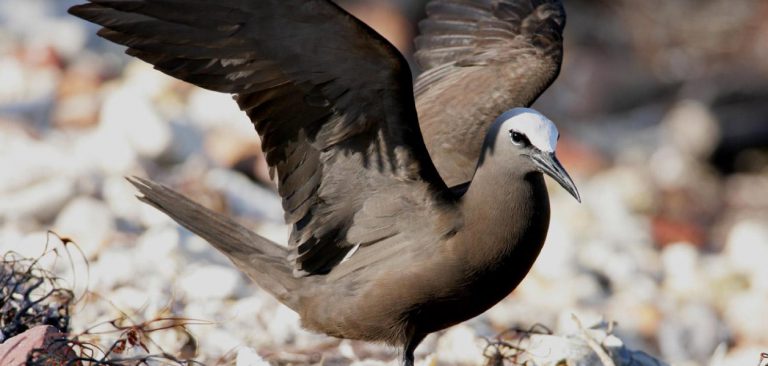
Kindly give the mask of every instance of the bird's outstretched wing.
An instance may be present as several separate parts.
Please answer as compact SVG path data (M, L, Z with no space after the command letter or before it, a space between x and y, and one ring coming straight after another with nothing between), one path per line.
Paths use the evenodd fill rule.
M423 71L415 85L416 101L422 132L433 161L448 186L464 183L472 178L487 129L499 115L510 108L530 106L555 79L559 73L562 60L562 33L565 23L565 13L560 0L433 0L427 6L427 18L420 23L420 35L416 40L416 59Z
M411 76L407 64L394 47L364 24L327 0L91 0L87 4L72 7L70 13L103 26L98 35L128 47L127 53L154 65L160 71L204 88L234 94L241 109L247 113L262 139L262 144L269 166L276 175L287 222L293 225L291 237L295 270L303 274L323 274L335 267L354 246L375 243L398 234L400 220L430 216L423 211L435 206L434 198L446 188L428 157L418 126L413 97Z

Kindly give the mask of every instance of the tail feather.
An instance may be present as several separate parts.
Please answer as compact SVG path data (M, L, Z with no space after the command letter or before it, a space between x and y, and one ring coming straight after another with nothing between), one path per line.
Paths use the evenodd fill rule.
M297 290L299 286L299 279L293 276L292 268L287 260L288 250L269 240L249 230L227 217L206 208L165 186L139 177L132 177L126 179L137 188L142 195L137 197L142 201L162 211L178 223L204 239L228 257L242 271L261 287L269 292L285 305L295 309L297 302Z

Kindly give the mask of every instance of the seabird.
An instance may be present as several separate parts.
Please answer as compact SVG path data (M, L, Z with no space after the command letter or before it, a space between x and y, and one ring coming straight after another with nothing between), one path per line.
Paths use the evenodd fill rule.
M553 122L530 108L514 108L487 122L479 111L477 120L443 118L448 125L477 124L486 131L465 134L464 139L480 137L470 182L454 188L446 185L429 154L419 126L411 74L404 57L382 37L329 0L92 0L69 9L72 14L101 25L100 36L128 47L127 53L153 64L160 71L202 87L235 95L236 102L255 124L271 173L276 175L287 222L293 226L287 249L163 186L141 178L129 179L141 191L140 199L162 211L224 253L256 283L300 315L304 327L336 337L383 342L402 347L404 365L413 365L413 351L426 335L478 315L508 295L529 271L545 240L551 211L543 174L550 175L578 200L577 188L555 156L559 134ZM493 60L482 60L482 51L464 61L441 48L455 43L460 50L463 37L439 43L441 21L449 38L456 38L452 25L478 21L474 35L477 49L502 38L526 39L524 28L536 28L536 19L547 19L556 1L501 1L437 0L432 3L419 58L438 68L483 67L493 71ZM467 81L463 69L429 75L417 82L421 95L436 95L448 82L443 77ZM536 79L542 82L518 102L540 92L551 76ZM429 45L440 45L434 56L427 56ZM435 139L456 139L443 131ZM533 18L524 25L502 25ZM533 44L547 43L532 35Z

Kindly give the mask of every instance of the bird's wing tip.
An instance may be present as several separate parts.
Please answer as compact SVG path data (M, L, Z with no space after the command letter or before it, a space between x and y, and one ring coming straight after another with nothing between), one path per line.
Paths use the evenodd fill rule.
M70 15L73 15L78 17L83 18L90 12L96 9L99 5L95 4L89 0L89 2L84 3L75 5L68 8L67 11Z
M132 185L139 190L140 196L136 196L140 198L146 197L147 193L153 190L156 190L160 185L145 178L140 177L136 176L126 176L125 179Z

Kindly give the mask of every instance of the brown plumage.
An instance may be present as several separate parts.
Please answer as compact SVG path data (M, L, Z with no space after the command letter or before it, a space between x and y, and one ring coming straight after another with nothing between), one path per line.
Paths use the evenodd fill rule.
M483 140L489 127L501 113L513 107L529 107L558 76L562 60L562 34L565 24L565 13L560 0L433 0L427 6L428 17L420 23L420 34L416 41L416 58L423 72L415 82L416 103L422 132L437 169L449 187L468 182L472 178Z
M140 189L142 200L156 207L225 253L239 269L285 304L299 313L306 328L339 337L385 342L403 347L405 364L413 364L413 350L427 334L476 316L506 296L523 278L537 256L546 235L549 219L549 203L542 173L549 174L578 198L575 187L554 156L557 132L550 120L531 110L518 109L507 112L491 124L483 120L473 122L491 129L479 143L473 182L459 189L448 189L429 156L419 128L410 71L402 56L378 34L328 0L92 0L70 9L70 13L103 26L99 35L128 47L127 53L153 64L160 71L205 88L233 94L239 106L253 121L272 173L276 175L287 221L292 227L288 250L160 185L136 177L130 181ZM446 62L452 55L426 56L422 51L419 59ZM501 6L507 2L477 1L478 6ZM436 0L433 9L452 2Z

